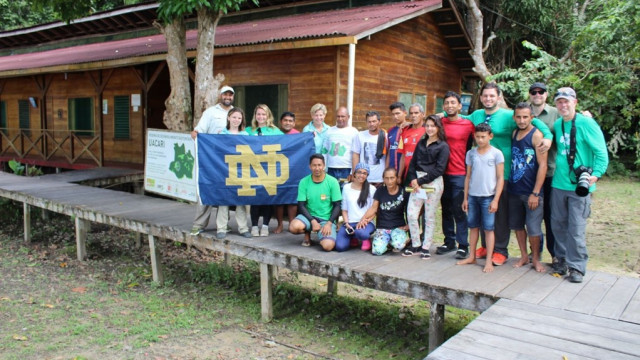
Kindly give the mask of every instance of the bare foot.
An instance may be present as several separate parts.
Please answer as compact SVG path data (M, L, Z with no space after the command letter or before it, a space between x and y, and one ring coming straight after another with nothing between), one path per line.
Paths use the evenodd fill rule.
M483 272L488 273L493 272L494 268L494 267L491 261L487 261L487 263L484 268L483 271Z
M534 260L533 262L533 266L536 271L539 272L546 272L546 268L545 267L540 261Z
M279 223L277 227L274 232L276 234L282 233L283 229L283 224Z
M520 258L520 259L517 263L513 265L514 268L518 268L523 266L529 263L529 261L528 256L524 256Z
M476 259L474 258L468 258L457 262L456 264L459 265L476 264Z

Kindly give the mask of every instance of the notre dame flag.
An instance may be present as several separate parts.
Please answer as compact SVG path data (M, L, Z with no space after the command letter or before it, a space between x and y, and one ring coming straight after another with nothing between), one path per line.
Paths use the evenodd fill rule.
M198 134L196 148L198 194L202 204L209 205L250 205L293 204L297 203L297 190L300 180L310 173L309 166L309 158L315 151L313 133L300 133L302 134L266 136L218 135Z

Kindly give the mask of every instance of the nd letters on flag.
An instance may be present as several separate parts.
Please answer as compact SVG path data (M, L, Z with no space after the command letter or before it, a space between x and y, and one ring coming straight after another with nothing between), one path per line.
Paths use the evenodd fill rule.
M299 181L310 173L309 158L315 151L313 132L289 135L255 136L198 134L197 145L198 192L202 203L206 205L252 205L293 204L297 203L297 192Z

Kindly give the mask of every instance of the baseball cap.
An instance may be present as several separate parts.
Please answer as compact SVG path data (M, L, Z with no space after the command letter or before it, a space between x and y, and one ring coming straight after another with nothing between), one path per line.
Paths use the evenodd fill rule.
M558 89L554 97L554 101L556 101L559 99L573 100L577 100L577 98L575 90L569 87L563 87Z
M229 86L225 85L220 90L220 94L227 92L230 92L235 94L235 92L233 88Z
M547 91L547 89L546 84L545 84L541 82L535 82L530 86L529 91L531 91L537 88L541 89L545 91Z

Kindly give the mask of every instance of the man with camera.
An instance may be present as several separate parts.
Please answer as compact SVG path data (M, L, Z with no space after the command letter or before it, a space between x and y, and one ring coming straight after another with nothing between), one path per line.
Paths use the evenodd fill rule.
M554 124L557 148L556 167L552 182L551 204L552 229L556 239L554 250L559 262L554 264L554 273L564 275L569 272L568 281L576 283L582 282L588 258L586 243L586 220L590 214L591 198L590 193L596 189L595 183L606 171L608 164L608 154L605 140L601 129L594 119L576 112L577 99L575 90L569 87L559 88L554 98L555 104L561 117Z

